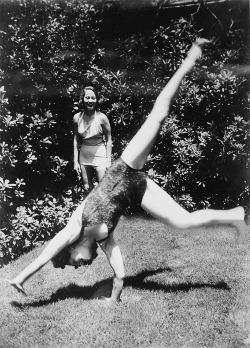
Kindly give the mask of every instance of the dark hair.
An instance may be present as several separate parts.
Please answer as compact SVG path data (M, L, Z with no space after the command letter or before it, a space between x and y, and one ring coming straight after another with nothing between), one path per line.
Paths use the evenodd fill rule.
M83 106L83 99L85 95L86 90L90 90L94 92L96 96L97 102L96 106L97 104L98 106L99 97L98 93L95 87L94 87L90 85L86 86L82 89L82 90L80 94L80 98L79 103L80 106Z
M51 260L55 268L60 268L64 269L66 265L69 265L70 253L69 248L71 247L69 246L68 246L63 249ZM98 245L96 241L95 240L92 246L92 256L90 260L85 262L84 264L87 265L93 264L92 263L97 256L98 255L97 252ZM75 266L76 269L79 266Z

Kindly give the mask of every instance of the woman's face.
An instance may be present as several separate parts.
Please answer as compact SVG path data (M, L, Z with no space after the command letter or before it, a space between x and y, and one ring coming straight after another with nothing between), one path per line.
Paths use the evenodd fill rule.
M69 265L75 266L79 266L87 264L91 261L92 256L92 252L91 248L86 248L86 246L80 245L76 245L75 247L71 247L69 248L70 254L69 261Z
M78 244L77 244L66 247L61 251L60 250L59 254L52 259L53 264L55 268L63 268L67 265L74 266L76 268L83 265L90 265L96 257L97 255L96 248L97 250L97 245L98 244L94 243L91 245L84 245L82 243Z
M94 111L97 103L97 100L95 92L89 89L86 89L85 92L83 99L84 107L86 111Z

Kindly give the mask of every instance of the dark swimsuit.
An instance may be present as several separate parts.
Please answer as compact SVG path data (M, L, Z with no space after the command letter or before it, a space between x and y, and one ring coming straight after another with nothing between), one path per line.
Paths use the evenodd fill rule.
M112 165L106 173L101 183L91 191L91 193L87 196L83 210L82 219L82 227L80 239L83 236L85 227L105 223L108 228L108 235L113 231L117 224L121 215L129 208L132 208L141 204L147 185L145 172L131 168L121 159L117 159ZM59 267L64 268L69 262L70 254L69 247L66 247L57 254L52 260L54 267L58 268ZM97 244L94 242L92 253L92 258L84 263L86 264L91 264L93 260L97 255ZM104 238L96 241L100 243L105 240L108 236ZM79 239L70 246L79 243Z
M136 205L140 205L146 189L147 184L146 180L147 176L145 172L141 170L136 170L130 167L120 158L115 161L106 173L100 184L91 191L86 200L82 215L83 229L88 226L104 223L107 225L109 234L113 231L117 224L121 215L125 212L128 207L132 207ZM105 239L98 240L99 243Z

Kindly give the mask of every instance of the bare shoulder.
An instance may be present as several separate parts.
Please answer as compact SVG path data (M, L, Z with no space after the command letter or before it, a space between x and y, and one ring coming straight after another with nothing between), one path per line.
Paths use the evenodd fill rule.
M108 117L103 113L99 111L98 110L97 115L101 124L104 124L108 122Z
M81 112L79 112L77 113L73 116L73 122L78 122Z

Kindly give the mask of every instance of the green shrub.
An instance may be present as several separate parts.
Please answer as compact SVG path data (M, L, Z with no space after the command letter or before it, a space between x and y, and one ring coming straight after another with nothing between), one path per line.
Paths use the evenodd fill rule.
M236 27L229 30L221 43L218 39L215 46L210 48L182 84L178 94L150 157L148 166L150 176L154 179L183 205L189 209L206 207L213 205L227 207L231 205L247 203L249 195L249 138L248 95L248 80L241 71L248 58L246 50L246 46L242 45L244 34L243 30ZM140 33L133 35L120 45L119 50L124 66L126 84L130 86L130 95L124 96L121 110L129 105L130 109L127 113L127 127L126 134L131 134L129 126L133 124L135 132L143 120L143 116L149 112L158 93L185 56L187 50L194 38L200 35L196 27L187 20L182 19L177 21L172 21L169 26L160 27L147 36ZM234 45L229 50L227 46L232 36Z
M9 214L9 226L5 225L0 231L0 265L5 264L46 241L50 239L61 229L66 225L67 221L75 207L77 203L73 201L74 191L73 193L70 189L64 197L56 198L49 194L45 194L38 198L31 200L24 205L17 207L15 214Z
M51 216L60 216L60 208L63 215L68 203L60 203L56 197L77 184L73 171L72 118L78 107L79 92L85 83L94 83L102 96L100 107L108 116L112 127L113 145L113 158L117 158L152 108L155 98L181 62L195 37L204 34L199 26L189 19L179 18L165 21L163 26L156 23L151 30L139 31L130 35L112 33L113 59L110 58L109 45L105 46L105 35L103 31L106 13L102 8L79 0L17 0L0 3L1 21L1 54L0 87L1 104L0 131L0 161L1 165L0 182L0 203L2 251L4 259L15 257L35 244L40 237L49 238L55 226L59 226ZM182 205L191 210L210 206L223 207L246 203L249 198L249 127L248 84L247 75L242 68L249 62L242 19L236 11L233 19L217 38L216 45L212 46L182 84L169 116L164 125L151 154L146 168L150 176ZM58 206L48 211L47 221L41 204L33 197L41 197L45 207L49 206L48 197ZM19 227L17 219L25 222ZM43 192L49 194L43 198Z

